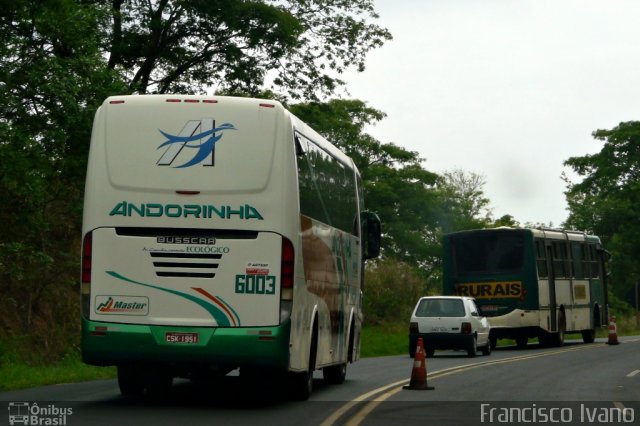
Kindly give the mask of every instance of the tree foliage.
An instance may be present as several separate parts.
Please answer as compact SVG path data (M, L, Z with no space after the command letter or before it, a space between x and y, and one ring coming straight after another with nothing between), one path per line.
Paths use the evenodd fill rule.
M84 177L89 134L95 109L105 96L124 87L115 76L104 67L99 45L101 38L97 29L101 14L91 6L67 0L44 2L5 2L0 12L0 165L0 221L3 225L0 242L0 309L3 313L0 324L3 334L39 330L42 350L53 355L58 344L73 340L75 336L66 329L59 334L47 326L53 323L72 323L75 316L74 301L77 297L76 289L80 201Z
M433 188L436 182L437 176L422 167L422 160L416 152L411 152L391 143L382 143L363 131L364 127L375 123L384 117L384 113L368 106L363 101L334 99L324 103L316 102L292 105L291 111L353 158L361 174L363 181L365 201L368 209L375 211L380 217L383 224L383 248L387 255L416 264L434 254L434 241L431 235L431 230L426 225L434 221L436 203Z
M130 89L143 93L190 93L201 92L206 86L217 86L226 90L239 90L252 94L261 91L268 79L273 88L294 98L311 98L332 93L344 82L338 76L351 66L363 70L366 52L381 45L391 37L387 30L371 22L377 17L371 0L348 1L340 0L267 0L174 0L113 0L109 6L110 19L106 21L103 29L106 42L102 48L109 56L108 67L122 73Z
M632 285L640 279L640 216L637 211L640 204L640 121L622 122L611 130L598 130L593 133L594 139L604 142L601 151L595 154L570 158L564 163L582 178L581 182L573 183L566 179L567 185L566 197L568 202L570 214L566 226L586 230L600 236L613 256L612 269L612 281L616 294L622 297L630 296Z
M2 2L0 9L0 193L2 230L0 245L0 337L33 331L40 350L54 357L77 337L77 284L82 195L92 120L97 107L109 95L136 92L143 93L161 92L204 93L209 86L247 91L252 94L269 87L279 90L285 98L311 98L331 93L341 85L340 73L350 67L363 68L366 53L390 38L388 31L372 22L377 18L371 0L280 0L110 0L18 0ZM57 324L62 337L56 335L50 324Z
M487 180L483 175L458 169L454 169L443 173L440 179L441 201L447 214L443 219L442 227L444 232L485 227L490 225L492 221L491 212L489 208L490 200L484 195L484 186Z
M395 144L380 142L365 131L365 127L373 125L385 117L384 113L359 100L334 99L324 103L313 102L290 105L292 112L353 158L362 175L366 208L375 212L380 216L383 227L383 252L385 257L392 258L418 269L425 280L425 288L439 288L441 272L441 238L443 233L491 225L488 203L483 191L484 176L457 170L439 176L423 167L424 160L415 152L409 151Z

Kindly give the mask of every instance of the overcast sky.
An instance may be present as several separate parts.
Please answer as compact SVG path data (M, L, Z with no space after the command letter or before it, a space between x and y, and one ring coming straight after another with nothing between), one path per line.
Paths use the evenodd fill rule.
M624 121L640 120L640 0L375 0L380 24L390 30L395 39L368 55L366 72L346 74L350 96L364 101L388 114L387 118L367 131L383 143L391 142L421 154L426 169L437 172L458 168L484 175L486 179L485 193L490 200L494 218L508 213L521 223L530 222L560 225L567 217L562 171L570 172L562 163L570 157L599 152L603 144L590 136L595 129L609 129Z

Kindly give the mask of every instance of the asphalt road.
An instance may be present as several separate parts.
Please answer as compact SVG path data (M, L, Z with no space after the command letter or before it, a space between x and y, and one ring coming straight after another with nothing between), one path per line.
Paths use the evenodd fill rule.
M121 397L115 380L59 385L0 393L0 406L6 407L4 413L0 412L0 424L8 423L10 413L22 413L18 403L27 403L31 420L46 424L87 425L246 425L315 425L347 424L351 425L482 424L518 423L517 419L498 416L511 408L511 414L525 413L521 420L531 420L526 414L535 412L537 423L556 419L562 424L570 413L572 424L629 424L629 415L634 414L632 424L640 424L640 337L627 337L617 346L607 346L602 339L590 345L570 341L562 348L541 348L531 343L526 349L498 348L490 356L466 357L466 352L438 351L435 357L427 359L428 383L434 390L422 391L401 389L410 377L413 363L409 355L366 359L350 366L346 382L341 385L325 385L317 371L313 396L307 402L292 402L278 396L273 388L259 381L248 385L233 374L217 382L195 384L187 381L176 381L171 393L166 398L131 400ZM627 417L611 419L616 414Z

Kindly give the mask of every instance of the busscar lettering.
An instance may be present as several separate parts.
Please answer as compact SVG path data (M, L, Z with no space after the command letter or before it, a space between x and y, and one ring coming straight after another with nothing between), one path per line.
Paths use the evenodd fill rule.
M136 204L125 201L121 201L114 206L109 214L111 216L138 217L159 217L182 218L192 217L199 219L218 219L264 220L262 214L253 206L249 204L245 204L237 206L223 205L216 206L212 205L184 205L174 204L144 203Z
M162 244L192 244L211 245L215 245L217 241L215 237L186 236L157 236L157 243Z
M456 295L473 297L478 299L501 298L519 298L523 296L523 289L522 282L517 282L502 282L480 283L463 283L455 285L455 289Z

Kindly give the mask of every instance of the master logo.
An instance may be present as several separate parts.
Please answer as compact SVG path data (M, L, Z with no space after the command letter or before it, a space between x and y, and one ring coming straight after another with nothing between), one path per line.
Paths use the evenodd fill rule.
M95 311L97 314L116 315L147 315L149 310L149 302L147 297L141 296L120 296L102 295L95 298Z

